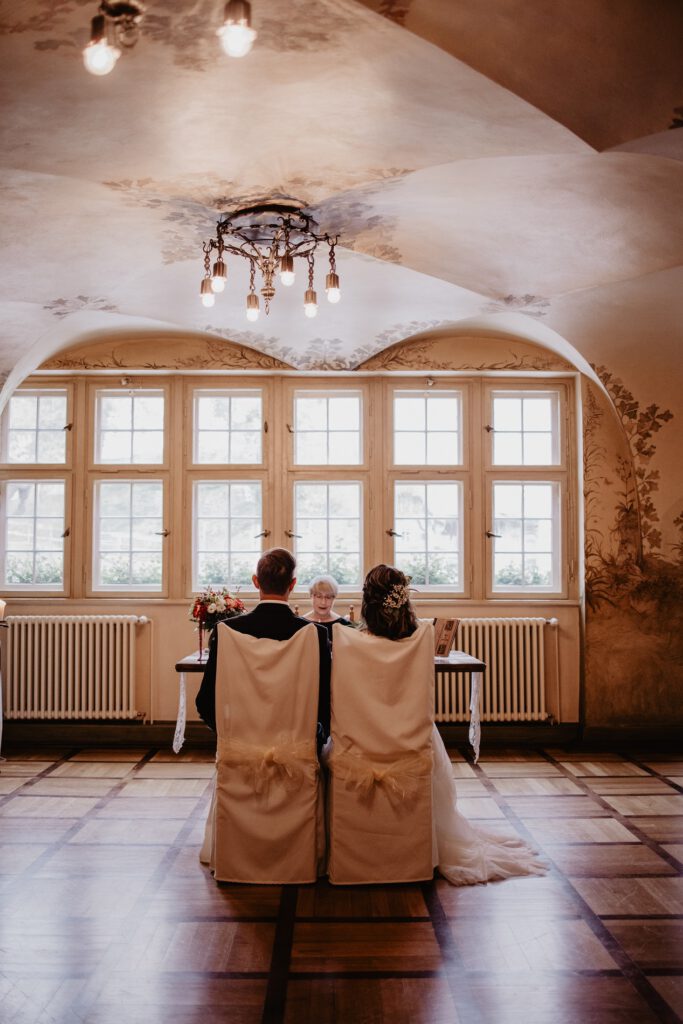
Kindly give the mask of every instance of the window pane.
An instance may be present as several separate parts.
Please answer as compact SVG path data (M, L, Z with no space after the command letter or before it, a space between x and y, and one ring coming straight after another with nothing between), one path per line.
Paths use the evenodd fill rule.
M63 430L66 424L67 408L67 403L66 394L59 395L45 394L39 395L38 422L38 426L40 430L46 429Z
M4 565L4 584L59 589L63 586L64 570L63 562L64 540L65 486L63 481L8 481L5 485L6 507L3 529Z
M414 397L400 396L396 395L394 401L394 429L402 431L411 428L422 433L426 427L426 404L424 396Z
M127 463L131 461L131 452L132 436L130 432L122 431L102 431L100 434L99 457L98 461L101 463Z
M462 550L461 522L462 484L433 482L425 483L412 482L408 483L396 482L395 487L395 528L397 535L394 539L395 560L398 567L413 577L413 582L429 586L441 586L456 590L463 590L461 566Z
M495 397L493 401L493 408L494 412L493 425L496 432L501 431L520 431L522 428L522 419L521 400L517 398L509 398Z
M559 559L559 523L555 517L559 514L554 510L559 508L559 485L554 483L495 483L493 487L494 519L493 532L499 536L494 537L493 582L495 590L509 588L557 590L560 584Z
M163 482L159 481L98 481L95 486L95 536L97 540L95 554L94 587L124 587L157 591L161 589L162 580Z
M66 440L64 429L66 424L67 404L66 391L53 392L41 391L32 393L15 393L8 402L7 449L1 458L12 463L24 463L63 464L65 460Z
M22 462L32 462L36 461L36 451L37 433L34 431L22 430L10 430L8 434L8 461L17 463Z
M260 464L262 460L262 400L260 392L239 392L227 391L216 393L196 391L194 395L194 462L201 464Z
M550 434L533 433L524 435L524 456L523 463L526 465L547 465L552 463L552 439Z
M458 435L453 432L443 432L427 434L427 463L431 465L454 464L458 463Z
M240 586L253 587L251 580L262 549L261 483L257 481L214 482L202 481L194 484L193 546L193 586L197 589L213 584L233 588Z
M361 430L361 399L359 395L346 393L311 396L297 393L294 398L295 413L294 460L297 465L356 465L362 463Z
M523 460L522 455L522 433L495 433L493 438L494 442L494 451L493 462L497 465L505 464L516 465L522 464Z
M330 432L329 437L329 463L340 465L358 464L360 461L360 456L359 447L360 439L358 434L353 434L337 432Z
M356 397L331 397L329 401L328 426L330 430L358 431L360 424L359 420L360 414L360 400Z
M529 397L525 397L523 405L523 427L525 431L540 431L549 432L553 429L552 400L548 397L533 398Z
M237 464L255 464L261 462L261 437L260 430L257 432L233 431L231 436L230 455L230 462Z
M66 438L64 430L57 431L53 430L40 430L37 435L37 462L44 463L58 464L65 462Z
M131 395L112 394L101 390L96 395L97 421L97 433L95 449L95 463L114 464L159 464L163 462L164 452L164 394L157 390L143 390Z
M9 429L24 428L35 430L37 427L37 396L33 395L23 395L17 394L10 399L9 406Z
M394 451L395 449L394 462L398 465L421 465L426 463L426 435L421 433L402 431L395 434Z
M461 401L460 394L454 392L424 395L394 392L394 463L398 465L457 465L461 462L459 434Z
M142 395L134 397L133 408L133 422L134 430L163 430L164 410L164 401L163 396L148 396Z
M196 436L196 446L195 461L202 464L215 463L228 463L230 459L230 434L226 431L199 431Z
M493 394L493 465L550 465L559 463L559 393L518 392L517 394Z
M361 485L357 483L322 483L318 484L296 483L294 490L294 511L296 540L297 576L300 584L304 586L317 574L332 574L341 585L360 586L361 579Z
M303 433L297 432L296 436L295 455L296 464L303 465L326 464L328 460L327 447L327 434L320 432L313 432Z

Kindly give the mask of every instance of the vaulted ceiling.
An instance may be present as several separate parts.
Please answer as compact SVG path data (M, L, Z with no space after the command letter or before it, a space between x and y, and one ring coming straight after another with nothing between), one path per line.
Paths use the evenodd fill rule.
M81 53L95 7L93 0L22 0L4 5L0 23L0 60L3 97L0 206L0 369L10 386L55 351L88 338L164 331L219 336L245 343L305 369L347 367L405 337L431 330L511 332L559 348L570 346L590 362L606 362L623 375L641 370L652 388L675 390L683 320L683 130L667 128L683 98L683 6L676 0L580 0L567 5L532 0L252 0L257 41L249 57L233 61L222 55L214 31L221 20L221 0L150 0L140 40L107 77L91 77L83 68ZM201 248L220 211L250 198L289 195L313 207L321 228L340 232L341 303L305 320L300 287L277 295L269 317L248 325L244 318L245 270L233 264L227 289L210 311L200 306Z

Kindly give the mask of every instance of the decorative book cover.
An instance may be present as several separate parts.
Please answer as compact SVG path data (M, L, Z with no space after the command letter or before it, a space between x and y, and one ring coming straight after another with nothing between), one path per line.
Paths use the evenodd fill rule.
M436 618L433 620L435 631L435 656L440 657L447 657L453 646L460 619L454 618Z

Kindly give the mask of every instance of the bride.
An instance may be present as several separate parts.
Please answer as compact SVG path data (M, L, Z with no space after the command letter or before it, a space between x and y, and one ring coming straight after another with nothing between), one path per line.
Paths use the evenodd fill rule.
M504 838L470 823L457 809L457 797L451 762L437 728L432 726L432 774L433 846L434 864L443 876L454 885L468 885L516 876L543 873L548 869L519 837ZM361 615L364 632L371 637L383 638L400 643L411 643L409 638L431 625L417 619L409 597L409 578L396 568L381 564L370 570L364 582ZM424 664L424 672L430 683L434 675L433 654L426 645L429 657Z

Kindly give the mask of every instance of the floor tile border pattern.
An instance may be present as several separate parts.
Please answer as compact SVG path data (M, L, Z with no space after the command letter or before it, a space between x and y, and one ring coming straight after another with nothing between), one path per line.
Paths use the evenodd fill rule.
M622 975L633 985L652 1010L666 1024L679 1024L680 1018L650 982L645 972L628 954L604 924L604 920L613 920L621 915L597 915L575 888L571 880L558 871L564 885L571 889L580 915L589 925L596 936L621 968ZM629 818L621 814L599 794L585 784L583 776L575 776L556 758L541 748L540 753L550 763L555 765L565 777L570 778L583 790L585 794L610 811L610 816L621 824L643 844L680 872L680 863L657 842L630 822ZM646 767L627 756L619 754L624 761L635 764L656 777L656 773L650 773ZM649 920L651 915L625 915L633 920ZM675 974L683 974L683 971L676 971Z

